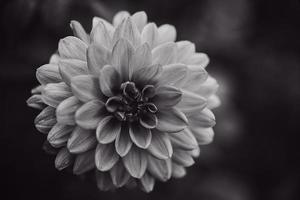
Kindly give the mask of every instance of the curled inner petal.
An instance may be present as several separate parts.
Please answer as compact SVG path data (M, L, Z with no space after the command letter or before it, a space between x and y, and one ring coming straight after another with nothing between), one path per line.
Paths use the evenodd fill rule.
M113 114L118 120L123 121L132 122L139 121L144 127L148 128L152 128L156 127L157 123L157 118L155 114L158 110L155 104L150 101L155 94L155 90L153 85L146 85L142 90L137 87L134 82L129 82L129 81L121 84L118 95L108 98L105 104L107 111Z

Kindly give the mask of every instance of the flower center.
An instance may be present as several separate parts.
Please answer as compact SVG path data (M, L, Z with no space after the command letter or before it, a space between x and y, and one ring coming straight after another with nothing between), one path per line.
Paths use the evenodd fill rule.
M113 113L114 116L121 121L126 121L131 122L136 121L143 115L150 113L157 113L157 107L149 100L153 97L155 93L155 89L153 85L147 85L141 90L137 88L134 82L128 82L121 83L119 95L114 96L109 98L106 103L106 107L109 112Z

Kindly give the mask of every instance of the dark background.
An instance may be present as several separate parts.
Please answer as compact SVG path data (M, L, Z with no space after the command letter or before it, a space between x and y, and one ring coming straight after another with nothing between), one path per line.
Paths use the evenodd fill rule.
M0 99L1 105L0 136L1 152L0 161L1 199L141 199L236 200L299 200L300 172L299 155L300 89L300 2L296 0L171 0L148 1L142 0L131 1L69 0L16 0L0 1ZM59 172L54 167L54 157L46 154L42 149L43 142L46 138L35 129L33 121L39 111L26 107L26 100L30 95L30 89L36 85L35 72L36 68L48 62L49 57L56 49L59 38L71 35L69 20L75 19L81 22L90 31L92 16L97 15L110 20L118 10L127 10L132 13L141 10L146 11L150 20L158 24L169 23L176 26L179 40L186 39L196 43L198 51L205 52L209 55L211 60L208 71L219 80L220 86L219 94L223 103L221 107L216 109L217 124L215 128L215 141L210 145L203 147L200 158L194 166L189 168L187 176L182 179L170 181L166 183L157 183L154 191L148 195L136 190L131 191L123 189L112 192L98 192L95 185L84 181L67 172Z

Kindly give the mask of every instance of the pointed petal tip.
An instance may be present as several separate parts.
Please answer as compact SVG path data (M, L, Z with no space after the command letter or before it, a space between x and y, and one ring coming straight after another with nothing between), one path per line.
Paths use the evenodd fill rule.
M175 149L172 157L172 161L176 162L179 165L183 165L181 166L187 167L192 166L195 162L190 152L188 151L176 149L176 151Z
M112 143L108 144L100 144L100 143L97 145L95 157L95 161L97 169L103 172L106 171L110 170L118 161L119 159L119 155L116 153L114 145Z
M185 176L186 175L186 171L185 167L184 167L173 162L172 163L172 177L177 178L181 178Z
M149 114L146 114L142 116L139 120L140 124L147 129L153 129L157 126L158 122L158 120L156 116L154 115L156 114L152 114L153 113Z
M75 154L82 153L83 153L91 149L95 148L97 142L96 138L90 130L82 129L81 127L77 126L73 131L71 134L69 140L68 138L67 146L70 152Z
M118 161L110 171L111 178L114 185L119 188L123 186L128 183L129 179L130 179L130 175L127 171L122 162L123 161Z
M36 109L40 109L40 110L44 108L46 106L42 100L42 99L41 95L35 94L33 95L26 100L27 107L28 106Z
M175 108L171 108L171 109L162 110L157 116L158 116L158 124L156 128L160 131L170 133L177 133L183 131L188 125L188 120L184 113L179 110L180 109Z
M71 165L73 160L73 156L70 153L67 148L64 148L60 150L57 155L55 161L55 165L56 169L58 169L60 171Z
M36 69L36 77L40 83L40 84L45 85L48 83L58 83L62 81L61 76L59 72L59 69L57 64L45 64Z
M133 144L129 135L129 132L128 127L124 126L123 126L121 130L121 133L116 137L115 146L116 152L122 157L124 157L130 150Z
M101 120L106 114L105 106L103 102L98 100L91 100L84 104L78 109L77 110L75 114L75 120L78 125L85 129L92 130L97 128L98 124Z
M131 17L125 17L127 18L123 19L122 23L120 23L116 29L116 30L113 37L113 44L115 44L120 38L124 38L126 39L135 47L139 46L141 43L141 38L139 30L136 24L134 23L133 22Z
M58 123L54 125L50 131L47 137L48 142L53 146L53 147L58 148L65 145L66 144L70 133L73 129L73 127L71 126L63 125Z
M170 140L168 136L168 134L157 131L153 131L151 144L150 145L147 150L154 156L159 159L163 159L164 160L170 158L172 158L171 157L173 153L173 148Z
M86 43L89 43L90 42L89 37L86 32L82 26L79 22L75 20L71 20L70 22L70 26L73 31L74 36L78 37L79 38Z
M162 160L156 158L151 155L149 155L148 158L148 164L147 168L149 172L151 175L159 180L164 182L171 178L172 168L171 164L171 160L170 159Z
M143 191L144 191L148 193L152 191L153 191L155 183L155 179L147 172L146 172L143 177L139 180L141 185L140 185Z
M77 155L75 160L73 168L73 172L75 175L79 175L89 171L95 168L95 150L93 150Z
M141 150L137 148L131 148L131 149L127 155L122 158L124 165L129 173L135 178L136 178L140 179L144 174L146 170L147 166L147 159L145 153Z
M117 12L115 16L113 18L113 24L116 28L121 22L122 24L122 21L126 18L130 16L130 13L127 11L120 11L118 12Z
M120 133L121 131L121 123L112 116L108 116L104 118L99 122L99 123L96 130L96 136L99 143L103 144L107 144L113 142Z
M152 136L151 130L144 127L137 123L135 124L130 126L129 130L129 134L132 141L137 147L144 149L148 148L151 142Z
M68 36L60 40L58 46L58 50L59 54L62 58L66 58L77 59L85 61L86 59L86 51L88 46L85 42L78 38L73 36Z

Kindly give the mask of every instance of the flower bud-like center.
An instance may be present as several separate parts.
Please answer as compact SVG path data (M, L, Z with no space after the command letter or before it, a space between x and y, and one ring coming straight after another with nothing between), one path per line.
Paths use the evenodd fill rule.
M119 94L116 95L109 98L106 103L106 107L109 112L113 113L114 116L121 121L125 121L132 122L136 121L143 115L149 113L153 114L157 112L157 108L154 103L151 102L151 98L155 95L155 89L153 85L147 85L141 90L137 88L134 82L128 82L121 83Z

